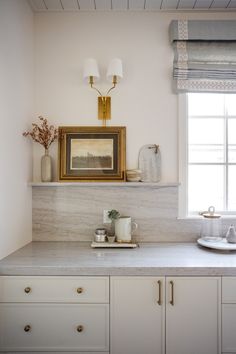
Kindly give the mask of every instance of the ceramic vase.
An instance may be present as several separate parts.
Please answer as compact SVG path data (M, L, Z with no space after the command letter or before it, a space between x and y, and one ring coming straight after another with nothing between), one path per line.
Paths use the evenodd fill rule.
M49 149L45 149L45 154L42 156L41 161L41 181L44 182L51 182L52 180L52 160L48 150Z

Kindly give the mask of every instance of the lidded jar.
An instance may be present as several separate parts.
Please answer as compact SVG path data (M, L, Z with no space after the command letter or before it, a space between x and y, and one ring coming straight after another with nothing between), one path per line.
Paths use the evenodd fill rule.
M203 216L201 232L201 238L205 240L206 241L221 241L222 239L222 224L221 215L215 213L215 208L214 206L210 206L207 212L204 212L200 214Z

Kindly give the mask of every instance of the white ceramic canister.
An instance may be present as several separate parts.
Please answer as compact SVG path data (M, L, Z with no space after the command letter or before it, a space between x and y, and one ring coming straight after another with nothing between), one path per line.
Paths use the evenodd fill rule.
M131 217L129 216L121 216L119 219L115 220L115 233L117 240L117 242L131 242L132 233L138 228L138 224L134 222L131 221Z

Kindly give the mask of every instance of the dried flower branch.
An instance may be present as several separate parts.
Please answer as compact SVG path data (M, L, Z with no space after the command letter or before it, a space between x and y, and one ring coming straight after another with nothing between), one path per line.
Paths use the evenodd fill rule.
M34 141L39 143L40 144L46 149L48 149L51 144L58 138L58 129L51 125L49 127L47 119L42 117L43 116L38 116L39 120L41 121L41 125L38 125L34 123L32 125L33 128L32 131L26 132L23 133L23 136L28 137L26 136L30 136Z

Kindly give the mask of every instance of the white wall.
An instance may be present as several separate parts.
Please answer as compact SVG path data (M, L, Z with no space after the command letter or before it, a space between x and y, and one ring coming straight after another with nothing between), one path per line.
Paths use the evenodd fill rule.
M22 137L22 133L29 125L32 120L33 114L33 76L34 20L32 12L25 0L0 0L0 7L0 101L0 163L1 161L0 175L0 259L32 240L31 201L31 189L27 187L27 183L32 177L32 148L30 142Z
M110 59L117 56L123 59L124 67L124 78L112 95L112 119L110 125L127 125L127 168L137 168L138 153L141 146L148 143L156 143L161 146L162 158L162 180L168 182L177 181L178 172L177 149L177 96L172 93L171 80L173 55L168 36L168 28L171 20L177 18L236 18L236 13L197 14L181 13L168 13L108 12L86 13L72 13L36 14L36 115L42 114L48 117L50 121L58 125L98 125L102 124L97 119L97 94L88 87L82 80L82 70L84 58L92 56L98 59L104 79L98 86L105 89L109 86L105 79L105 70ZM40 156L44 153L42 148L34 146L34 181L40 180ZM53 149L54 163L55 167L57 157L55 144Z

